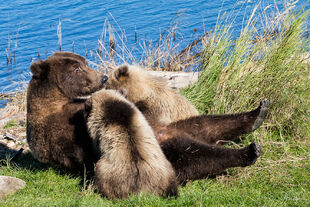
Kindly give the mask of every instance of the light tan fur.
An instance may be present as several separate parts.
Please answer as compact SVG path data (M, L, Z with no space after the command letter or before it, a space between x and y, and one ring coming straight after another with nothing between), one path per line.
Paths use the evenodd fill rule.
M143 192L161 195L165 195L172 186L176 186L176 180L174 171L170 163L166 158L157 142L153 131L141 113L134 104L128 101L121 95L117 92L113 90L102 90L93 94L91 98L91 111L89 115L87 125L91 136L95 145L99 146L99 150L101 154L101 158L96 165L95 185L101 194L110 198L125 198L131 194ZM129 122L125 124L109 121L109 114L112 111L107 111L105 107L107 102L118 103L122 102L128 109L128 111L134 111Z
M143 69L137 66L127 65L123 65L112 71L109 75L106 88L114 89L124 94L127 99L135 104L139 108L149 121L164 125L168 125L169 123L195 116L199 114L193 105L184 97L175 90L169 87L164 79L155 76ZM128 67L128 71L125 75L123 71L124 67Z

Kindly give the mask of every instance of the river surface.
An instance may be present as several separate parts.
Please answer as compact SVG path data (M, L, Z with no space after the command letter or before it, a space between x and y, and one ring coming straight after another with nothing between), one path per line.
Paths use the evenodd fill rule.
M206 31L211 30L216 24L219 14L230 13L235 15L232 33L239 33L243 20L248 18L255 6L260 2L260 8L265 8L270 5L266 12L273 12L276 4L280 10L284 8L283 1L269 0L262 1L248 0L243 1L199 0L194 1L180 0L126 0L122 1L116 0L67 0L45 1L41 0L35 1L25 0L21 1L13 0L8 1L0 0L0 93L16 89L21 81L27 83L30 78L29 67L32 62L40 58L44 59L59 49L59 39L57 33L57 28L61 28L62 50L67 51L73 51L94 60L91 54L98 46L98 41L101 37L106 19L115 28L115 32L120 32L120 28L126 36L126 44L129 49L146 40L151 40L155 41L159 38L159 34L167 30L172 23L177 22L178 26L177 38L182 40L183 45L202 35ZM303 0L296 4L297 9L303 6L310 7L309 0ZM285 1L292 3L293 1Z

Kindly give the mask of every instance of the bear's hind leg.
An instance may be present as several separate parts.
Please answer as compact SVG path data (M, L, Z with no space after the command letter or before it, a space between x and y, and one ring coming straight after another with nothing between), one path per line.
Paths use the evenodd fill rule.
M252 111L237 114L221 115L204 115L192 117L188 119L172 123L166 127L165 132L166 134L171 135L170 137L180 134L186 134L194 139L210 144L215 144L227 141L233 141L237 140L238 136L249 133L257 129L263 122L267 115L270 103L267 99L260 102L260 106Z
M219 146L210 145L202 143L198 141L186 138L180 137L175 137L164 141L160 144L164 153L174 168L179 182L181 183L185 183L190 180L194 180L204 178L211 175L217 174L222 172L226 169L232 167L243 167L248 166L254 164L261 153L259 144L254 142L248 146L240 149L236 149L226 148Z

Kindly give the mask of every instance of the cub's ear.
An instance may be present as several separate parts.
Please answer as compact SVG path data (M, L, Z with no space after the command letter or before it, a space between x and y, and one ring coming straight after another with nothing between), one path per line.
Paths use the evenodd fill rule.
M36 78L41 78L45 76L46 75L49 68L49 64L41 60L39 60L34 62L33 62L30 67L31 72L33 73L33 77Z
M129 70L128 65L123 65L119 67L118 67L115 72L115 78L120 81L122 81L126 80L129 76Z

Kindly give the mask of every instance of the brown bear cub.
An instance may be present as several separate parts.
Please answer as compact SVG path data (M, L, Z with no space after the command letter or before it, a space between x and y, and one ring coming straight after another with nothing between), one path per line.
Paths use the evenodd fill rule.
M186 119L199 114L195 108L186 98L182 96L175 90L169 87L164 79L152 75L138 66L123 65L110 73L109 76L106 87L108 89L113 89L117 90L125 96L130 101L134 103L149 121L151 117L156 118L155 122L165 125L180 120Z
M90 136L89 138L83 116L84 104L79 98L89 96L94 92L102 88L107 78L99 74L88 66L86 59L76 54L67 52L58 52L44 60L39 60L31 64L30 68L33 75L28 87L27 96L27 140L33 155L41 161L60 165L70 170L83 172L85 167L91 171L93 168L93 164L96 160L98 156L93 153Z
M102 90L95 93L85 102L85 111L89 133L93 140L94 145L99 148L100 158L96 165L95 182L95 186L101 194L109 198L125 198L132 194L143 192L152 193L159 195L172 196L177 196L177 187L176 176L170 163L166 158L159 145L152 129L148 124L141 112L136 108L134 104L125 99L121 94L113 90Z
M237 139L240 135L252 132L261 125L267 114L269 107L269 101L266 99L262 101L259 107L252 111L237 114L221 115L199 115L194 106L176 91L170 88L165 81L135 66L123 65L112 71L109 75L106 87L111 89L115 89L124 94L126 98L135 104L145 116L156 133L157 137L160 142L167 139L181 135L185 135L197 140L210 144L214 144Z

